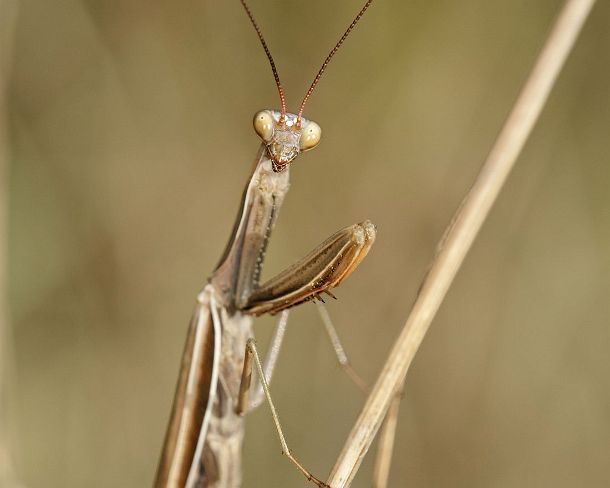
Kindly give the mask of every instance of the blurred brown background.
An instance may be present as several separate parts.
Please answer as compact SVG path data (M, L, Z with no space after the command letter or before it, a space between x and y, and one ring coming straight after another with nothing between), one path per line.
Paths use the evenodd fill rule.
M255 110L277 106L276 90L263 52L238 1L55 0L19 2L16 19L7 14L18 2L0 0L3 50L4 120L4 204L8 206L8 286L11 321L3 362L7 377L4 418L16 471L26 487L142 487L151 485L169 411L180 355L193 302L226 243L258 143L250 124ZM391 481L393 487L609 487L610 431L610 155L610 3L599 1L516 168L450 292L410 372L401 413ZM265 276L278 272L340 227L369 218L379 226L375 247L329 308L356 369L372 383L405 318L440 236L479 168L534 59L562 2L558 0L377 1L327 71L305 114L323 126L323 143L292 166L292 186L271 242ZM337 366L313 305L294 309L273 390L290 445L305 464L323 478L328 473L364 400ZM295 110L318 66L362 3L355 1L251 1L277 62L291 110ZM283 458L266 406L248 418L244 486L308 486L299 473ZM369 487L373 456L369 455L353 486ZM261 344L265 345L273 322L265 318L254 324Z

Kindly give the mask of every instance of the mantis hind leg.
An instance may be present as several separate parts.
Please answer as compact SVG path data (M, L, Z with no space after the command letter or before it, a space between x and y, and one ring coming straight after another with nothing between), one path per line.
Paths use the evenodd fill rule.
M264 376L270 384L275 368L287 326L289 310L285 310L280 313L279 319L273 332L269 347L263 364ZM262 383L259 378L253 390L252 397L247 405L241 406L246 408L246 414L252 411L262 404L265 398Z
M245 408L248 404L248 393L250 387L252 372L252 365L254 365L260 380L265 397L270 408L272 417L275 425L282 449L282 453L288 458L307 479L321 488L330 488L328 485L316 477L299 462L293 454L288 446L276 409L271 396L270 390L261 361L260 360L254 339L249 339L246 345L245 359L240 388L240 395L237 408ZM242 413L243 411L237 413Z

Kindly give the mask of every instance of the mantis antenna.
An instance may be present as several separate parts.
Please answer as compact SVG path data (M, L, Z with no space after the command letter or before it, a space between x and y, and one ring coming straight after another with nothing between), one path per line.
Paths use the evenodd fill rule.
M240 0L242 5L252 24L257 34L269 61L273 74L280 98L281 110L281 118L283 119L286 113L286 104L285 95L274 60L268 47L261 30L256 21L250 9L244 0Z
M374 0L367 0L364 5L327 56L306 93L301 103L297 116L297 127L300 127L303 112L306 104L331 60ZM281 106L281 119L282 123L286 112L286 105L285 96L273 58L263 36L260 28L256 22L252 13L245 0L240 0L259 38L263 48L269 60L279 94Z

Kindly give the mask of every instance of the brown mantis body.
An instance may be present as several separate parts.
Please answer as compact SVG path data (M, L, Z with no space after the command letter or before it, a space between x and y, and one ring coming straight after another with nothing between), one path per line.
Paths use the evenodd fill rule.
M297 115L287 113L284 96L273 60L256 22L246 4L242 3L256 30L271 64L280 95L281 112L263 110L254 116L254 127L263 142L256 158L253 171L244 191L239 212L227 247L207 284L198 296L186 343L171 416L155 483L155 488L236 487L241 486L241 453L244 430L243 415L260 404L264 395L268 400L284 453L308 479L321 486L327 486L311 474L291 453L287 445L271 398L267 381L271 377L287 320L287 308L319 298L346 279L367 254L375 239L377 229L369 220L339 230L302 259L265 283L258 283L268 241L289 186L290 171L288 165L302 152L313 148L320 142L321 130L317 124L302 117L304 106L329 61L370 4L369 0L330 53L307 93ZM253 338L252 318L265 313L277 314L281 314L265 366L261 364ZM260 384L250 400L252 364L257 368ZM343 353L337 338L332 340L340 360Z
M368 221L340 230L299 262L266 283L258 286L263 254L289 183L289 169L277 173L265 144L258 153L254 170L246 188L234 232L221 261L203 291L199 294L185 349L172 416L155 486L200 486L239 486L241 446L243 435L243 416L251 407L242 400L247 389L240 390L244 368L244 358L252 343L252 316L268 313L274 314L305 301L314 299L320 294L336 286L349 275L367 253L375 238L375 227ZM264 111L263 115L279 120L280 114ZM301 131L307 131L310 123L303 120ZM296 121L296 117L288 114L284 116Z

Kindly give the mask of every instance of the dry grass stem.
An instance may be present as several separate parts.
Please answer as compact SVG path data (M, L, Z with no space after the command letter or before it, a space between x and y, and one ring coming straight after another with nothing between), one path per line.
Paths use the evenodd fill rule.
M394 346L364 407L351 432L328 480L328 484L334 488L343 488L350 485L389 407L395 392L401 387L413 358L421 343L426 332L466 255L507 178L543 107L562 67L576 40L586 18L595 2L591 0L567 0L512 110L474 184L452 221L439 248L406 323Z

